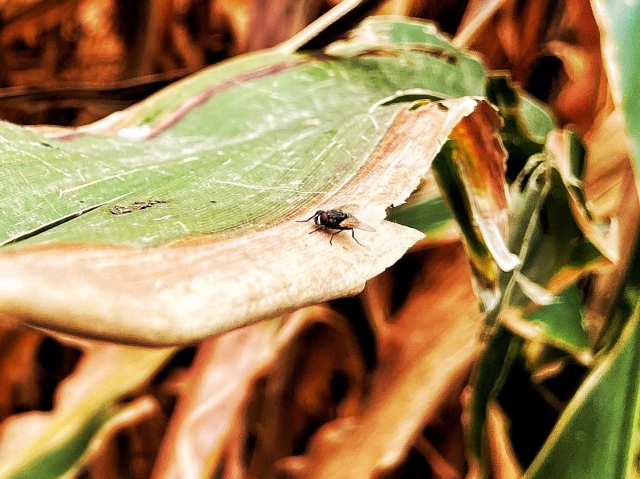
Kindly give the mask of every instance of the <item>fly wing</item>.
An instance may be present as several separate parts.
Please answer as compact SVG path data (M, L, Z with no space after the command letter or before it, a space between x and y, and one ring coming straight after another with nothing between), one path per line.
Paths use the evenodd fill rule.
M344 228L348 228L359 229L365 231L371 232L375 232L375 229L364 223L358 220L354 215L348 214L347 218L340 222L340 226Z
M357 204L348 204L340 206L337 209L341 210L347 213L353 214L358 212L360 210L360 206Z

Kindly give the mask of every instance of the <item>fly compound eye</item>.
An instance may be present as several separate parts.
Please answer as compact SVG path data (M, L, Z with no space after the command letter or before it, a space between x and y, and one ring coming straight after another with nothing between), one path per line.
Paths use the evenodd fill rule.
M320 214L318 223L316 224L319 224L326 225L329 219L327 212L323 211Z

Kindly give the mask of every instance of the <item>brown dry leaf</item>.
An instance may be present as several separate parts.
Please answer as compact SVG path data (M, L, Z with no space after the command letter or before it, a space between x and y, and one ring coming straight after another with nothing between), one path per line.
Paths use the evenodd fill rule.
M41 334L27 328L16 328L2 324L0 328L0 386L0 420L19 410L34 408L40 403L42 394L37 359L38 350L44 338Z
M460 152L456 157L456 165L460 170L465 186L469 191L469 199L474 221L493 259L502 271L511 271L519 262L518 257L509 251L505 241L508 236L508 207L509 197L505 180L506 162L506 152L499 138L495 134L501 125L501 121L494 108L488 102L482 102L479 106L477 116L469 116L461 120L451 133L451 140L457 143Z
M320 401L318 395L327 385L326 380L334 376L318 375L319 371L332 372L330 365L340 344L348 347L342 357L348 364L359 365L359 355L341 316L324 307L311 307L299 311L286 318L279 328L280 320L257 324L224 334L203 344L193 365L188 392L179 402L168 430L153 474L153 478L206 477L225 463L225 474L246 476L246 467L241 457L254 454L253 463L262 462L260 477L265 477L266 472L279 457L261 461L258 456L264 457L271 447L292 445L290 440L275 441L279 426L283 427L282 435L292 431L292 416L300 418L299 425L307 425L304 413L315 407L322 408L331 403L330 397ZM293 404L280 404L274 388L280 387L280 392L290 391L303 402L293 400ZM260 437L255 439L255 451L241 452L248 442L248 430L259 431ZM265 411L257 415L267 422L266 426L257 426L248 415L247 409L254 412L257 408ZM341 409L353 412L353 403L343 398ZM268 404L263 394L266 381L272 385ZM292 384L286 382L287 371L291 368L296 379ZM352 384L350 390L358 392L363 385ZM286 414L287 420L276 421L282 414ZM357 366L358 376L362 376L362 366Z
M212 2L210 20L213 26L218 30L223 32L228 30L231 38L230 41L229 53L233 56L245 51L247 51L247 45L249 38L250 9L253 2L250 0L226 0Z
M453 33L458 25L467 5L467 1L459 0L385 0L375 11L376 15L394 15L428 19L438 24L441 30L448 33Z
M286 1L278 0L253 1L251 6L249 28L250 34L246 43L245 51L254 51L272 47L290 38L316 19L320 13L325 0L290 0Z
M470 2L454 42L458 46L463 46L480 52L491 69L509 69L511 76L532 91L542 95L554 110L561 124L568 124L580 134L584 134L591 126L599 113L606 109L611 100L601 56L599 32L588 0L556 3L531 1L523 2L500 0L489 2ZM543 62L553 58L557 59L563 67L551 77Z
M607 114L611 111L612 100L600 50L600 34L588 0L566 2L566 7L558 12L546 35L544 46L544 53L560 60L563 68L563 74L556 78L554 88L548 102L559 118L561 124L568 124L582 136L591 128L598 115Z
M488 2L474 2L468 8L453 44L476 51L481 54L490 69L509 69L512 76L516 81L526 82L541 51L540 44L556 5L552 2L539 2L533 1L519 2L515 0L504 0Z
M489 25L497 11L505 4L507 0L470 0L467 5L466 9L453 42L457 47L463 47L471 45L482 33L485 28Z
M334 419L356 415L359 408L364 384L364 363L347 319L327 308L315 307L299 311L286 322L290 333L278 341L276 354L253 378L249 397L243 406L230 441L225 467L225 477L234 477L240 472L239 477L274 477L280 459L302 452L311 434L323 424Z
M188 388L179 400L164 438L152 478L205 477L204 471L221 461L225 452L226 440L237 416L237 410L257 370L273 360L283 341L291 332L290 328L278 329L279 319L245 327L208 340L200 345L187 380Z
M433 444L421 435L416 442L415 447L426 459L432 468L432 477L435 479L456 479L462 477L461 473L455 468L444 458Z
M495 307L500 297L498 281L500 271L512 271L519 263L518 256L509 251L506 242L508 236L509 198L505 181L506 161L506 152L500 140L495 133L501 126L501 120L493 106L483 101L478 108L478 115L466 117L457 124L450 136L450 140L434 165L434 173L442 187L442 195L450 205L450 209L464 233L461 237L467 251L472 269L475 288L486 309L490 310Z
M394 318L380 334L378 366L368 379L370 386L357 416L332 421L320 429L311 439L304 455L281 463L294 477L368 478L396 466L416 439L422 427L431 422L439 410L452 394L459 395L467 379L470 367L478 350L477 338L481 317L471 286L468 266L462 247L442 247L430 253L428 267L424 269L424 281L410 293L405 304Z

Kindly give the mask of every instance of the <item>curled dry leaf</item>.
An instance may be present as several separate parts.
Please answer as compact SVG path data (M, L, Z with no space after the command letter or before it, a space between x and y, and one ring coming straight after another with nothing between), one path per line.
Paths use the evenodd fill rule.
M509 69L513 77L520 82L526 82L533 68L540 49L540 43L556 5L551 2L525 2L521 4L511 0L498 0L487 2L470 2L454 41L456 45L464 46L482 54L490 69Z
M509 271L515 267L519 261L516 255L509 251L505 242L508 235L508 194L504 175L506 170L506 153L499 138L494 134L501 126L500 118L493 107L487 101L479 104L478 115L465 117L457 124L452 133L451 138L460 154L454 155L456 167L460 170L460 175L467 190L472 214L485 244L495 262L502 271Z
M276 354L252 379L251 388L237 419L228 447L225 471L227 475L233 477L233 471L241 471L240 477L272 477L282 459L302 452L312 434L325 423L336 419L354 416L359 411L364 385L365 365L356 339L346 318L326 308L315 307L299 311L289 319L294 323L286 327L292 331L277 346Z
M186 343L306 305L359 292L366 281L394 263L422 235L414 230L381 220L388 205L401 203L416 187L449 134L462 119L477 113L484 119L487 106L483 100L465 97L447 101L444 109L435 104L400 110L366 166L337 192L316 199L317 206L260 231L225 240L204 236L172 245L148 249L137 249L96 244L51 244L6 250L0 257L0 268L7 272L0 281L0 309L34 325L75 334L156 345ZM375 228L376 233L358 232L359 246L346 233L337 237L333 246L323 234L308 235L313 226L293 221L307 218L316 209L351 203L356 200L362 207L357 217Z
M435 160L433 170L442 192L461 228L463 242L468 253L477 293L487 310L493 309L499 301L500 293L498 285L499 271L510 271L520 263L518 257L509 251L506 242L508 235L508 197L505 179L506 153L499 138L494 133L502 125L495 109L488 103L482 102L478 109L478 115L462 119L453 130L448 142Z
M506 0L492 0L488 1L482 0L470 0L467 5L466 9L453 42L454 44L462 47L471 45L473 40L476 40L478 36L482 33L483 28L490 23L497 10L503 6Z
M293 476L314 478L369 477L394 467L401 461L424 427L432 421L444 402L457 399L468 377L471 364L478 350L477 339L481 318L469 279L469 271L463 250L458 246L442 248L434 252L427 269L429 277L410 293L404 306L380 334L378 366L368 379L370 386L357 415L329 422L312 437L304 454L295 460L282 463Z
M324 307L311 307L296 312L284 319L261 323L227 333L205 343L201 346L193 366L189 393L180 400L165 438L153 475L157 478L206 477L224 465L227 474L261 468L262 477L284 453L273 455L272 446L292 446L291 438L287 442L282 435L295 430L293 423L283 419L282 414L297 418L306 426L305 406L329 407L336 399L324 395L321 401L318 394L331 388L346 384L348 391L359 394L362 387L363 367L352 335L343 317ZM300 401L288 401L277 392L292 391ZM342 382L331 381L335 374L319 377L318 371L335 372ZM354 413L352 405L341 408L342 412ZM345 394L337 403L351 403ZM273 439L279 435L281 442Z
M291 328L278 329L279 319L238 329L208 340L200 345L188 379L189 391L180 398L164 438L152 477L161 478L205 477L204 471L212 465L217 465L223 458L228 436L237 416L237 410L256 371L272 360L282 343L291 333Z
M423 455L432 468L432 477L439 479L457 479L461 477L461 472L453 467L440 453L432 443L422 436L417 439L415 445L416 449Z
M250 22L248 26L249 35L246 42L246 51L254 51L272 47L290 38L312 22L318 17L324 0L306 0L294 2L283 2L276 0L268 0L260 2L252 2L250 12Z

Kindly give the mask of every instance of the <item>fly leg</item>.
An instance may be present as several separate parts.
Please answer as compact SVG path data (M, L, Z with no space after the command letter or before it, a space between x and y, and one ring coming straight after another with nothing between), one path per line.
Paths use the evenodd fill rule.
M361 244L355 237L355 233L354 229L351 229L352 233L352 237L359 245L364 247L365 246Z
M333 237L342 232L344 230L340 230L335 233L333 233L330 239L330 245L332 245L332 243Z

